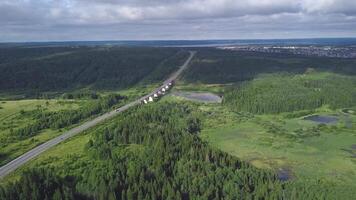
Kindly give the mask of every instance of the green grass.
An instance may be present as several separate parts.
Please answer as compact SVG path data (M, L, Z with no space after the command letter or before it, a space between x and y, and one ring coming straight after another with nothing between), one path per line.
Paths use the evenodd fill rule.
M302 117L289 119L284 117L283 114L277 115L258 115L246 117L244 114L230 112L222 106L212 107L205 105L202 107L211 116L206 116L201 136L214 146L252 163L257 167L277 170L281 168L285 168L290 169L294 178L302 180L313 179L323 179L341 184L345 183L356 184L356 158L352 158L351 150L351 146L356 144L356 134L355 127L356 117L351 115L349 117L353 122L352 128L346 128L343 119L346 117L340 117L341 121L335 125L329 125L321 129L320 136L295 137L295 130L302 128L306 129L310 128L317 127L316 123L308 121L302 119ZM334 111L327 108L316 109L316 114L330 114L343 115L338 111ZM269 131L265 124L273 124L281 130L278 134Z
M32 121L32 117L20 113L25 112L23 113L34 111L38 109L43 110L50 111L69 110L78 109L81 102L80 101L66 100L39 100L35 99L33 100L23 100L5 101L1 101L0 105L1 105L2 109L0 109L0 138L5 135L9 133L11 128L14 129L25 126Z
M74 165L85 162L91 160L88 156L87 152L85 152L85 146L92 137L92 135L96 132L106 128L107 124L109 124L118 119L116 118L110 119L99 125L83 132L65 141L45 152L38 157L33 159L22 167L19 168L1 180L0 184L5 185L11 182L18 180L21 176L22 172L28 169L33 168L42 167L64 168L66 167L66 170L59 170L59 173L62 173L63 176L68 175L71 173L77 173L71 170L76 170L77 166L72 168L68 165ZM69 167L71 171L67 171Z
M50 130L48 129L41 131L41 133L33 137L26 139L22 140L11 135L11 129L17 129L25 126L33 122L34 120L30 115L22 114L20 113L26 113L34 111L38 109L49 111L69 110L78 109L80 103L79 101L48 100L18 100L14 101L1 101L0 104L2 108L0 111L0 139L1 143L0 148L1 160L0 165L4 164L8 162L27 151L44 142L60 134L61 134L61 130Z
M0 120L7 119L12 116L20 112L20 110L28 111L37 108L37 106L40 106L49 110L50 111L55 111L63 109L69 109L78 108L78 105L69 103L62 103L62 101L58 100L49 100L34 99L30 100L23 100L5 101L1 101L0 104L3 109L0 110ZM48 102L48 104L45 103Z
M174 89L186 91L191 91L206 92L210 92L214 93L219 94L223 93L226 86L232 84L210 84L192 83L187 83L180 81L175 85Z
M38 166L45 167L63 166L69 157L76 157L77 161L86 159L86 154L84 154L84 147L90 138L90 136L85 134L88 132L84 132L78 135L67 141L66 141L47 151L40 156L31 161L27 164L4 178L1 182L1 184L6 184L14 181L19 179L23 171Z

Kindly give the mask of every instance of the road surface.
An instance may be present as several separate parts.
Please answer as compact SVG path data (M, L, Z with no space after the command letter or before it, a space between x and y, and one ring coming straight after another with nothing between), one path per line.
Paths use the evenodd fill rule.
M22 155L13 160L0 168L0 179L4 177L26 163L32 159L38 156L42 153L58 144L67 139L102 122L117 115L118 114L128 109L141 103L145 99L152 95L161 89L170 82L176 80L185 68L186 69L196 52L191 51L189 57L182 66L165 81L164 84L149 94L142 97L119 108L104 114L90 121L86 122L81 125L70 130L57 137L50 140L36 147Z

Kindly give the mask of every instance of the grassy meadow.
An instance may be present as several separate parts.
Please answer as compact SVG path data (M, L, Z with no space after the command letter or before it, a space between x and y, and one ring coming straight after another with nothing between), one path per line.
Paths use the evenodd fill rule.
M242 114L214 111L221 108L208 108L205 104L204 109L213 115L206 120L205 125L200 136L214 146L251 163L256 167L272 169L277 171L288 171L290 178L305 179L328 179L326 180L342 183L356 183L356 159L354 156L355 151L352 146L356 144L355 116L348 116L352 119L353 123L352 128L346 128L342 120L336 125L328 125L323 128L318 136L298 137L290 137L290 135L295 135L295 132L302 127L306 130L318 127L317 123L307 121L301 118L286 118L282 115L258 115L246 117ZM276 134L270 131L267 123L273 124L276 127L283 130L283 133ZM327 111L323 110L317 114L334 115L344 115L337 111ZM227 115L231 119L224 119Z
M4 178L0 184L6 185L11 182L18 180L21 176L22 172L29 169L39 167L47 167L51 168L54 167L58 167L63 169L62 173L69 172L65 169L62 168L66 167L71 168L70 164L74 164L76 162L80 163L80 161L84 161L88 159L86 154L84 152L84 147L88 142L91 136L90 132L86 131L64 142L45 152L40 156L34 159L24 166L18 169L14 172ZM73 161L73 162L69 163L69 161ZM74 163L73 159L76 161ZM62 175L67 175L66 173Z
M56 130L46 129L42 131L38 134L32 137L24 139L21 139L15 136L12 131L17 129L22 128L30 124L35 121L33 114L39 111L51 111L51 112L63 110L74 110L79 109L79 104L82 102L71 100L49 100L34 99L30 100L23 100L5 101L1 101L0 118L0 139L1 143L0 148L0 152L1 156L0 165L5 163L13 159L36 146L60 134L64 130Z

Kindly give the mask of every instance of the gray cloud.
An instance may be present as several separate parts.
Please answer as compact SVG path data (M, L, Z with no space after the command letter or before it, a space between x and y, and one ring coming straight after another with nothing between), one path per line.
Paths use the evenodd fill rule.
M149 0L19 0L1 0L0 5L0 41L57 40L89 40L122 39L200 39L223 38L280 38L303 37L348 37L356 35L356 1L344 0Z

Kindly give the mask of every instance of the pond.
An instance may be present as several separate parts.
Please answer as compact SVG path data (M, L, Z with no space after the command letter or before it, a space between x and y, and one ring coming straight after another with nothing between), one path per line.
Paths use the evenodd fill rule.
M356 150L356 144L353 144L351 147L351 149Z
M277 171L277 176L280 181L287 181L291 179L292 179L292 173L290 169L288 168L279 168Z
M190 92L176 91L172 93L172 95L182 97L186 99L196 101L210 103L220 103L222 102L222 98L219 96L212 93L204 92Z
M304 120L309 120L317 123L324 124L336 124L338 122L338 118L334 116L329 116L317 115L314 115L306 117L305 116Z

